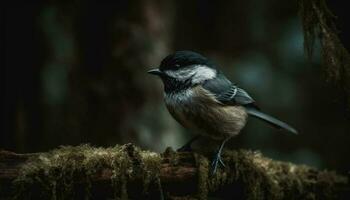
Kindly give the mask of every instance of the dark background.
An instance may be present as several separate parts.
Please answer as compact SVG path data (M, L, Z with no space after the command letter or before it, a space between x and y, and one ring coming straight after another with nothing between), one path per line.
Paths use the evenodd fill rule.
M263 110L293 125L300 131L300 135L294 136L273 129L258 120L251 119L241 135L231 141L228 148L246 148L260 151L273 158L312 165L316 167L348 171L350 167L349 153L350 135L349 115L346 111L341 93L326 81L322 70L318 47L312 61L307 61L303 51L303 34L296 1L265 0L229 1L169 1L135 1L117 0L112 3L97 3L76 0L69 3L58 1L45 1L41 3L2 3L1 14L1 81L2 127L0 141L0 148L21 152L47 151L60 145L75 145L86 143L98 146L109 146L131 142L145 148L161 152L168 146L179 147L193 134L179 126L169 115L162 101L162 86L160 81L150 76L145 72L153 66L158 66L162 58L173 51L186 49L199 52L215 60L231 80L247 90L256 100ZM329 7L338 17L337 23L342 41L349 50L349 14L346 10L346 2L330 1Z

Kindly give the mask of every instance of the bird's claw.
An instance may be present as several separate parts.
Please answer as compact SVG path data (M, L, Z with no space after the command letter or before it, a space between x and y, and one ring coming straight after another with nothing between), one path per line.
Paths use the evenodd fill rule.
M226 167L223 161L222 160L222 159L220 154L216 154L211 164L211 175L214 175L216 172L219 164L220 164L224 167Z

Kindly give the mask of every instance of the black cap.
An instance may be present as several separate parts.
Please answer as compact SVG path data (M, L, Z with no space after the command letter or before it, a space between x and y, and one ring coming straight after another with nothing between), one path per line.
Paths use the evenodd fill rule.
M206 65L210 67L214 68L214 65L210 60L198 53L191 51L183 50L185 51L178 51L174 53L169 55L162 60L159 69L161 70L159 71L170 70L174 70L191 65Z

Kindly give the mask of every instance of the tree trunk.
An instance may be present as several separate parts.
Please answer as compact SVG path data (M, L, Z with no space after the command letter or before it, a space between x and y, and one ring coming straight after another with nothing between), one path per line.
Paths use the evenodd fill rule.
M206 199L213 197L225 199L346 199L350 192L349 181L347 177L328 171L322 171L306 166L277 161L264 157L260 153L245 150L231 151L225 152L223 156L226 167L219 169L217 173L211 177L208 172L209 164L206 154L190 153L176 153L169 148L162 154L141 150L131 144L108 148L97 148L86 145L74 147L63 147L46 153L24 154L18 154L6 151L0 151L0 199L132 199Z

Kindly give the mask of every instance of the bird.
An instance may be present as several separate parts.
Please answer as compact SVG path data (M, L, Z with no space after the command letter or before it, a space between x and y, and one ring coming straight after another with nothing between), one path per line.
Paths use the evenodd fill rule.
M197 133L197 135L190 140L177 151L186 151L191 150L191 144L202 136L218 141L221 143L211 163L211 174L215 174L219 165L225 166L221 156L225 143L233 137L238 135L245 125L249 116L257 118L279 129L283 129L294 134L299 133L296 129L284 122L261 111L256 102L246 91L228 79L213 61L198 53L186 50L177 51L165 57L161 62L159 67L148 71L148 73L160 77L164 86L164 101L166 106L172 117L184 127Z

